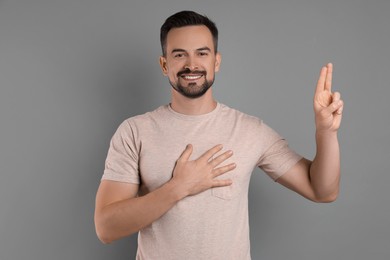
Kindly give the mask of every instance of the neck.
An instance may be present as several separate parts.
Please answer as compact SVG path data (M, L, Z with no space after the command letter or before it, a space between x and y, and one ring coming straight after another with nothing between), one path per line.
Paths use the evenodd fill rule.
M213 99L212 92L212 87L202 96L194 99L188 98L184 96L176 91L172 89L171 108L175 111L182 114L189 115L200 115L209 113L213 111L217 106L217 102Z

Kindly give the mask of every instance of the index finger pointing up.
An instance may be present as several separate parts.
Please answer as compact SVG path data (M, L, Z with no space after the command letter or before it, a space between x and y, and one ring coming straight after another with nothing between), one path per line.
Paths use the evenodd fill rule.
M327 91L331 92L332 79L333 67L332 63L328 63L327 65L322 67L321 70L319 78L317 83L316 92L318 93L323 91Z
M331 92L332 78L333 69L333 65L332 63L328 63L327 66L327 72L325 84L325 90L329 90L327 91Z
M327 66L326 68L325 66L321 68L320 75L317 83L316 92L319 93L325 90L325 84L327 72Z

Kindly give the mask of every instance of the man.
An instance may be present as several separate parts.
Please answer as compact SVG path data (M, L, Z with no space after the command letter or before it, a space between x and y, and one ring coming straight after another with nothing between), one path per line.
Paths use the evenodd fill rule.
M230 108L214 100L211 89L215 73L220 69L221 55L217 52L218 32L215 24L206 17L190 11L183 11L170 16L161 27L161 42L163 53L159 60L163 74L168 77L171 87L171 103L148 113L127 119L120 126L112 138L106 161L104 173L96 198L95 223L98 236L103 243L108 243L139 231L137 259L250 259L248 208L248 190L251 171L257 166L264 170L272 179L312 201L319 202L332 202L338 196L340 168L339 149L337 134L342 115L343 103L338 92L331 93L332 75L332 63L322 68L315 93L314 104L317 152L313 161L303 158L289 148L284 139L259 119Z

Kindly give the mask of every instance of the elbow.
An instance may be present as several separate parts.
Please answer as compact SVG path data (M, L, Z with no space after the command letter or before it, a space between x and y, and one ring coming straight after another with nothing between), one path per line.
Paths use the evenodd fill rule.
M97 225L95 225L95 228L98 239L104 244L109 244L113 242L113 239L109 236L108 232L101 227Z
M112 240L105 236L101 234L97 233L98 238L102 243L107 245L108 244L112 243Z
M98 235L98 237L101 242L102 243L106 245L110 244L112 241L105 239L105 238Z
M132 234L137 232L138 231L132 230L124 231L123 228L119 229L118 228L108 224L111 221L109 221L102 216L96 217L95 215L95 231L98 238L103 244L111 244L111 243L124 237L132 235Z
M337 197L327 197L325 198L316 199L315 201L317 203L331 203L337 200Z
M105 225L103 220L102 219L100 215L100 217L96 215L94 220L95 224L95 231L98 238L103 244L109 244L113 242L114 240L111 235L110 232L109 228Z
M313 201L317 203L331 203L336 201L338 197L338 192L339 191L335 192L326 196L319 196L317 195Z
M110 230L103 228L96 227L96 233L99 240L104 244L110 244L115 241L120 239L126 236L129 236L135 233L136 232L133 232L129 234L123 235L125 234L116 234L111 231L113 230Z

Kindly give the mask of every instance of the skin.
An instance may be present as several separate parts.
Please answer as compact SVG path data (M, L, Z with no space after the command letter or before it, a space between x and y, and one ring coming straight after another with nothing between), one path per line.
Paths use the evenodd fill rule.
M331 202L336 200L339 192L340 170L340 154L337 133L342 119L343 103L339 92L331 93L333 66L330 62L326 66L322 67L315 92L313 104L314 108L316 129L316 155L312 162L304 158L300 161L285 174L278 179L277 182L305 197L316 202Z
M213 81L215 72L219 71L221 60L221 54L215 51L211 32L204 26L186 26L188 27L175 28L170 31L167 36L166 57L160 56L160 64L163 74L168 77L170 82L181 82L185 87L189 87L190 83L202 84L206 80ZM182 95L173 89L171 91L171 107L176 111L183 114L192 115L198 115L207 113L213 110L217 104L213 98L211 87L204 95L196 99L189 98ZM202 70L207 72L206 79L203 77L195 81L187 81L181 78L177 77L177 73L186 68L193 70ZM174 52L179 49L185 50L183 52ZM174 57L178 54L182 54L181 58ZM197 38L192 36L197 34ZM200 53L203 48L202 55ZM204 50L205 47L209 50Z
M232 184L231 179L219 180L214 178L232 170L236 167L235 162L225 166L220 166L224 161L232 156L233 151L227 151L218 156L215 155L224 148L222 144L211 148L196 160L189 161L194 146L189 144L178 159L174 169L172 179L157 189L141 197L137 196L139 185L103 180L100 185L96 196L95 215L95 226L98 237L104 243L109 243L137 232L152 223L163 215L179 201L185 197L195 195L213 187L227 186ZM313 101L315 117L317 150L314 160L302 159L286 173L276 181L312 201L319 202L330 202L336 200L339 190L340 168L340 158L337 134L342 116L343 104L339 92L331 93L333 66L329 63L321 69ZM211 112L217 104L212 95L212 88L208 88L204 94L196 98L186 96L175 88L179 85L187 91L192 93L199 92L206 81L213 82L215 73L219 71L221 60L221 55L215 52L211 33L206 26L189 26L172 29L167 36L166 56L160 57L160 64L163 74L167 76L172 86L171 93L171 108L180 113L190 115L199 115ZM194 76L200 75L196 71L203 71L202 76L195 79L181 77L179 72L189 68L187 75Z

